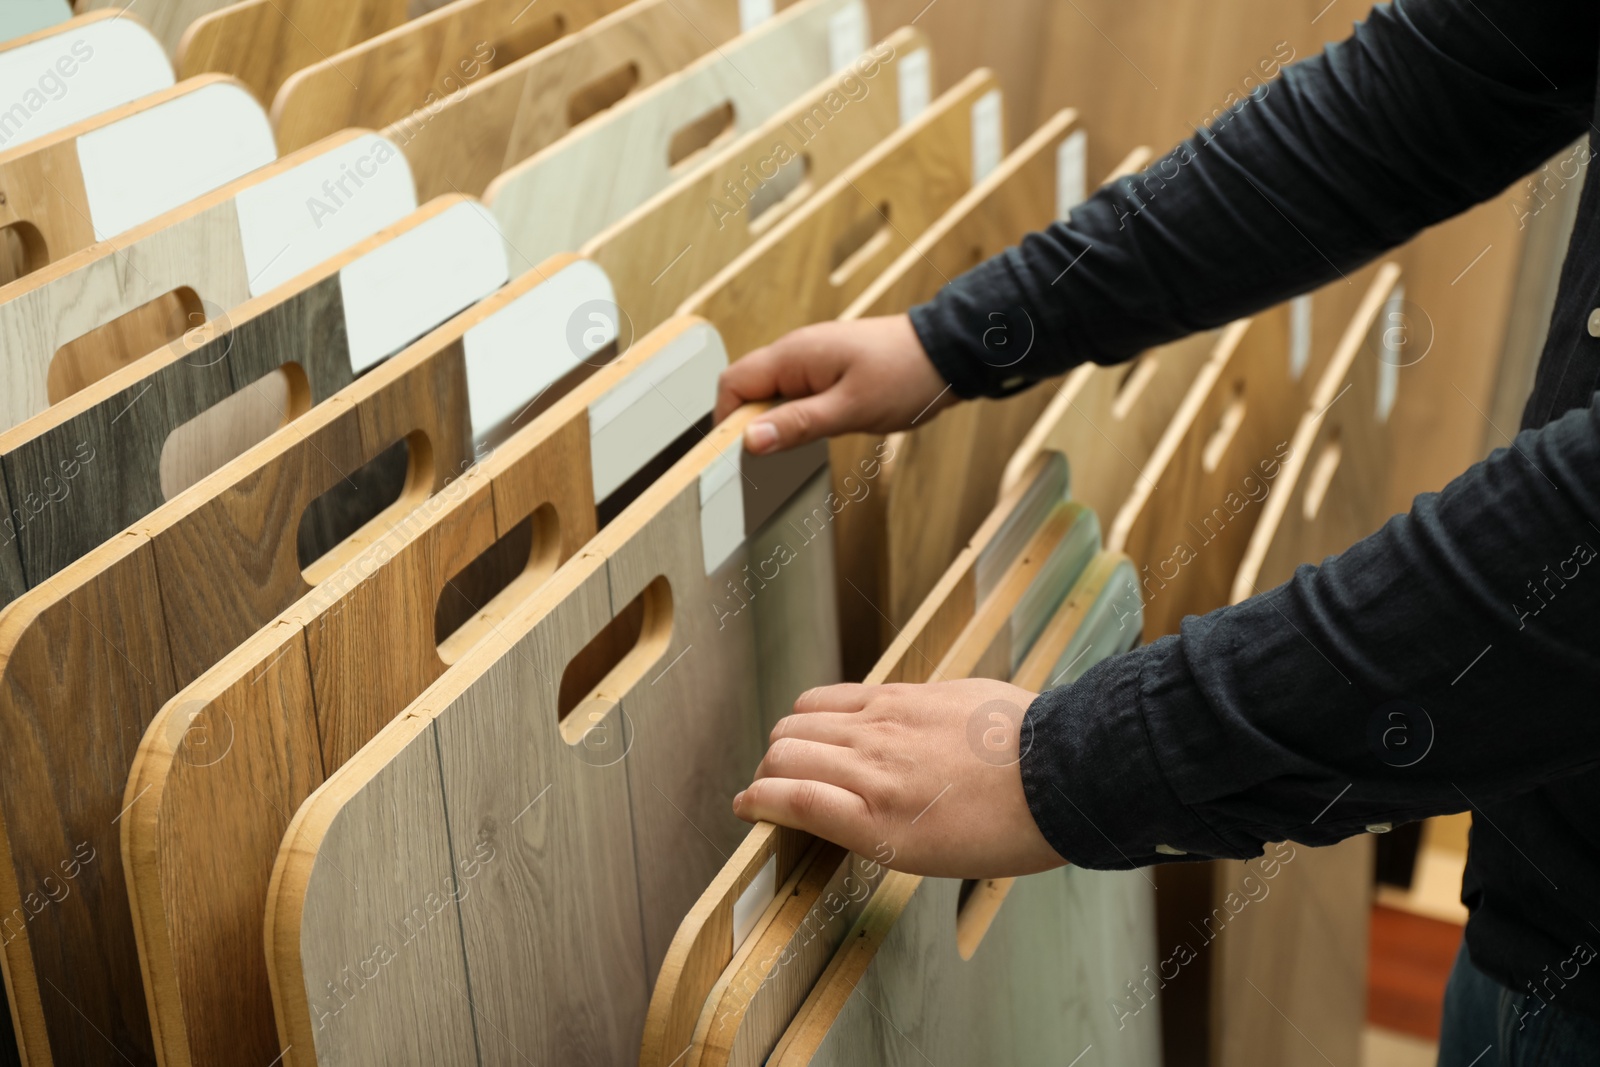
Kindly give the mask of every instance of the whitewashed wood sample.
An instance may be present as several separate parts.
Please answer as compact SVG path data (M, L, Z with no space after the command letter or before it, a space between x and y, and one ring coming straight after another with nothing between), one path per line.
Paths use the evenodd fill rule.
M565 138L506 171L489 185L484 198L504 227L513 270L525 269L550 254L578 247L621 216L671 184L682 172L673 170L672 139L687 126L721 115L737 134L755 128L829 74L850 65L868 46L866 15L861 0L802 0L682 71L608 110Z

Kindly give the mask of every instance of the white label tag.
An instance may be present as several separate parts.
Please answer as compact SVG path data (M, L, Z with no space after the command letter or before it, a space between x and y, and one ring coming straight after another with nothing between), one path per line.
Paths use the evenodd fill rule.
M774 16L774 0L739 0L739 11L741 32L749 32Z
M1001 97L998 88L988 92L972 105L971 114L972 138L972 180L975 185L989 175L999 164L1002 155L1001 120Z
M1066 221L1072 209L1083 201L1087 194L1086 159L1086 133L1082 129L1072 132L1057 148L1057 220Z
M679 335L589 407L594 500L603 501L654 456L713 409L718 378L729 362L719 336L708 324L700 324Z
M365 135L315 155L288 170L240 192L235 201L251 296L264 294L415 211L417 206L414 181L406 158L393 143L378 135Z
M920 48L902 57L898 69L899 121L901 125L908 124L926 109L931 99L931 67L929 50L925 48Z
M1387 420L1397 399L1399 372L1408 357L1406 346L1409 340L1409 324L1406 320L1403 286L1397 284L1386 302L1378 328L1380 332L1380 360L1378 369L1376 415L1380 423Z
M1311 294L1304 294L1293 299L1290 303L1290 371L1292 379L1297 380L1302 378L1308 366L1311 353L1312 299Z
M864 6L853 2L830 17L828 26L830 69L835 72L845 69L855 62L867 48L866 18Z
M591 261L577 260L466 331L463 340L470 417L475 441L481 441L533 402L545 389L616 338L614 292L603 270ZM600 318L591 325L587 317L594 310Z
M752 931L756 922L776 895L776 853L767 861L734 903L733 914L732 949L735 953Z
M743 480L741 466L743 451L742 440L737 440L706 468L700 476L701 526L705 571L708 576L724 563L744 541Z
M278 159L274 138L265 111L243 87L232 83L212 83L78 137L77 149L90 217L97 241L115 237ZM227 135L208 142L206 152L193 152L195 130L227 131Z
M508 279L503 241L487 209L475 201L462 202L400 234L352 262L339 271L352 371L358 374L395 353L436 326L503 286Z

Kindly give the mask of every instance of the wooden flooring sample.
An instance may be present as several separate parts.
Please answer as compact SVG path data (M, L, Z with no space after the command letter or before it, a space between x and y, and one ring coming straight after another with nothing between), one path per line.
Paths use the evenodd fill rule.
M747 779L762 747L753 612L718 616L705 607L748 561L747 539L783 499L826 491L804 462L764 463L741 454L739 433L756 409L746 409L714 430L647 490L531 601L519 608L305 803L288 832L275 870L267 933L276 1000L289 1060L329 1064L402 1060L477 1014L480 1051L452 1049L450 1063L526 1056L561 1063L619 1063L635 1055L651 975L680 916L743 834L728 802ZM422 898L446 877L457 890L441 898L440 927L461 934L461 947L405 940L389 922L390 903ZM347 956L374 939L406 960L407 972L339 996ZM422 858L416 828L393 816L412 803L447 812L448 837ZM473 999L426 997L419 991L455 980L462 955ZM386 885L395 897L387 903L328 875L337 864L359 885ZM435 760L435 777L402 788L407 765ZM469 855L481 861L465 887L453 866ZM611 651L598 666L587 665L598 634ZM404 788L404 804L372 805Z
M300 69L401 24L407 18L407 0L351 0L335 4L322 0L241 0L198 17L183 31L176 53L175 66L182 78L210 72L228 73L243 82L265 106L269 105L286 79Z
M709 333L702 324L681 337L667 330L585 379L422 508L371 539L355 557L167 703L146 733L126 793L139 799L123 826L124 856L150 995L168 1060L224 1063L244 1054L270 1060L279 1050L261 947L261 922L271 870L286 821L311 792L478 641L493 637L509 612L541 587L556 566L580 549L597 529L596 482L572 471L593 471L591 410L626 399L634 373L650 377L660 392L709 411L721 358L682 361L682 349ZM429 337L441 360L487 334L520 358L537 355L548 304L538 299L540 286L562 289L561 271L588 267L580 262L532 272ZM511 552L498 571L505 587L492 602L474 595L461 627L442 639L437 630L442 600L473 588L469 565L492 552ZM635 433L622 474L642 469L674 438ZM266 680L301 697L297 701L261 700ZM211 756L222 733L228 736L227 761ZM234 829L218 836L219 822Z
M80 387L181 337L189 329L274 288L415 210L416 203L405 168L392 145L373 135L349 131L258 170L130 230L112 242L95 244L0 289L0 337L5 339L5 372L14 386L6 392L0 425L8 428L62 398L63 381ZM188 313L173 330L115 332L131 314L175 293ZM341 206L324 203L324 183L342 183L355 195ZM362 188L350 190L350 169L374 169Z
M694 154L678 157L730 133L736 137L766 122L823 79L855 61L868 46L865 9L860 0L802 0L686 68L600 114L537 154L525 153L503 163L499 177L489 184L484 196L505 229L513 270L526 269L547 255L579 247L622 216L672 184L693 164ZM745 71L762 71L758 79Z
M912 431L891 436L851 435L831 443L835 469L843 471L886 444L890 458L876 492L841 524L840 600L873 609L852 612L840 638L852 658L846 665L848 677L860 675L908 618L993 505L1004 463L1039 417L1051 394L1039 387L1003 401L977 401L943 413ZM929 299L950 280L1066 214L1085 194L1083 166L1087 137L1071 110L1060 112L999 163L892 263L840 317L847 319L900 314ZM994 354L995 361L1018 360L1018 373L1026 371L1026 324L1017 322L1015 345Z
M403 147L412 166L420 197L454 191L479 196L504 170L553 144L586 119L631 94L651 86L734 39L740 31L737 0L635 0L577 32L483 77L429 112L405 117L384 131Z
M21 262L0 260L0 286L102 240L109 239L273 161L277 155L264 111L242 87L214 75L162 90L0 153L0 186L6 194L0 209L0 225L17 227L25 253ZM228 130L199 160L186 157L184 150L199 130Z
M1107 546L1126 553L1138 567L1147 641L1177 631L1181 618L1227 604L1240 562L1288 454L1299 409L1287 358L1287 309L1283 305L1228 327L1191 385L1129 497L1108 527Z
M931 224L971 188L974 176L974 124L998 127L999 92L989 71L971 73L773 228L684 302L680 312L708 317L724 333L730 356L737 358L799 326L836 317Z
M0 776L0 811L9 863L0 866L0 902L33 892L80 843L99 859L79 872L71 894L41 913L3 947L25 1054L34 1062L89 1063L150 1062L154 1054L118 842L123 790L143 730L167 699L312 588L298 556L294 531L311 502L405 438L413 442L405 491L373 524L385 530L470 464L473 452L465 405L440 405L439 397L466 396L467 357L458 346L437 350L424 341L366 374L288 427L0 611L0 720L8 737L37 737L39 744L8 746ZM311 568L311 574L332 569L365 546L360 532Z
M1375 275L1310 396L1274 492L1265 505L1233 584L1232 603L1286 582L1300 563L1318 564L1376 530L1388 515L1373 491L1391 462L1388 422L1381 411L1380 377L1399 368L1400 357L1384 348L1391 324L1386 317L1403 299L1400 269L1387 263Z
M822 958L815 960L816 948L796 954L788 945L796 928L807 921L845 860L833 846L817 846L808 835L760 822L701 894L678 928L657 977L646 1021L640 1067L693 1063L717 1045L770 1050L783 1023L766 1040L762 1026L784 1010L767 1002L789 998L791 1011L804 996L882 871L860 864L855 885L839 880L851 917L819 921ZM1060 456L1039 457L1019 484L1008 490L867 679L874 683L927 681L962 636L981 605L992 597L1000 577L1067 494L1066 465ZM796 971L771 988L766 975L775 958ZM812 863L832 865L825 878L805 881L807 869ZM797 897L798 915L785 895ZM845 909L828 908L834 919Z
M0 150L7 151L174 84L172 67L155 39L136 21L110 12L84 15L0 44L0 98L14 103L0 129ZM71 90L63 93L40 83L41 75L59 77Z
M1063 868L1024 878L966 882L889 873L770 1058L773 1064L920 1063L933 1054L951 1062L1031 1065L1073 1056L1093 1045L1117 1042L1119 1063L1158 1064L1160 1035L1154 1025L1125 1031L1101 1008L1102 990L1119 986L1154 957L1152 899L1140 872L1102 873ZM1083 599L1069 596L1037 644L1012 674L1014 683L1035 691L1049 684L1076 621L1084 620ZM1077 584L1096 581L1108 571L1099 567ZM970 645L952 660L971 659Z
M446 101L489 74L623 6L621 0L543 0L533 9L523 0L458 0L302 68L286 80L273 101L273 121L281 151L289 152L348 127L378 129L409 118L413 125L423 124Z
M223 427L208 419L215 406L279 377L294 380L283 408L270 408L260 438L332 395L389 354L505 283L498 233L480 206L455 198L438 200L276 290L253 299L168 347L100 381L0 436L0 469L18 500L0 539L17 557L25 588L44 584L65 566L152 512L165 500L233 457L216 451ZM331 501L313 506L335 529L348 509ZM342 535L313 542L324 551ZM396 286L395 277L414 277L413 285ZM170 479L175 469L185 477L177 486Z

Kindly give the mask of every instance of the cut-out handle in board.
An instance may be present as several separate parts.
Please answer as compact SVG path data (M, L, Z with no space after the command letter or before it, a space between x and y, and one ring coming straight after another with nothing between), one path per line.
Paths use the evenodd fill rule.
M178 289L192 289L207 320L272 289L416 210L405 162L391 144L371 134L351 131L273 164L142 225L112 242L93 246L7 286L0 307L0 336L6 337L5 369L18 386L8 392L0 417L8 427L48 406L47 382L52 361L69 344ZM122 355L133 360L174 339L165 335Z
M206 324L138 365L114 374L0 436L0 463L22 509L29 497L53 503L11 515L0 548L15 541L29 585L35 585L155 508L171 493L167 478L173 448L188 450L176 459L206 472L231 457L213 447L221 427L203 428L180 441L174 435L291 362L304 391L292 390L285 419L328 397L411 340L498 288L506 278L498 233L481 206L454 198L435 202L297 279L290 287L246 303L219 321Z

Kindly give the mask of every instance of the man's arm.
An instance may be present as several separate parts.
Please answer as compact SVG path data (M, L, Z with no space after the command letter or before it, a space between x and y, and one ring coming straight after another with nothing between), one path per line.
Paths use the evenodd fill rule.
M973 756L966 737L972 714L987 699L1027 700L998 683L879 687L843 686L807 693L777 728L756 782L734 802L739 816L795 826L864 852L891 840L899 868L962 878L1026 873L1050 865L1039 834L1061 858L1092 868L1126 868L1187 856L1246 858L1260 854L1264 841L1328 844L1380 822L1399 822L1491 803L1600 766L1600 460L1600 396L1593 402L1517 439L1345 552L1259 596L1185 621L1181 633L1097 664L1075 683L1032 699L1020 737L1020 774Z
M1059 223L963 275L910 315L918 337L940 373L960 396L1001 395L1084 362L1117 363L1148 347L1228 322L1339 277L1432 225L1494 195L1585 131L1594 88L1598 10L1593 4L1482 0L1401 0L1375 8L1351 38L1291 67L1142 173L1106 186ZM1031 339L1030 355L1016 363L1016 351Z

